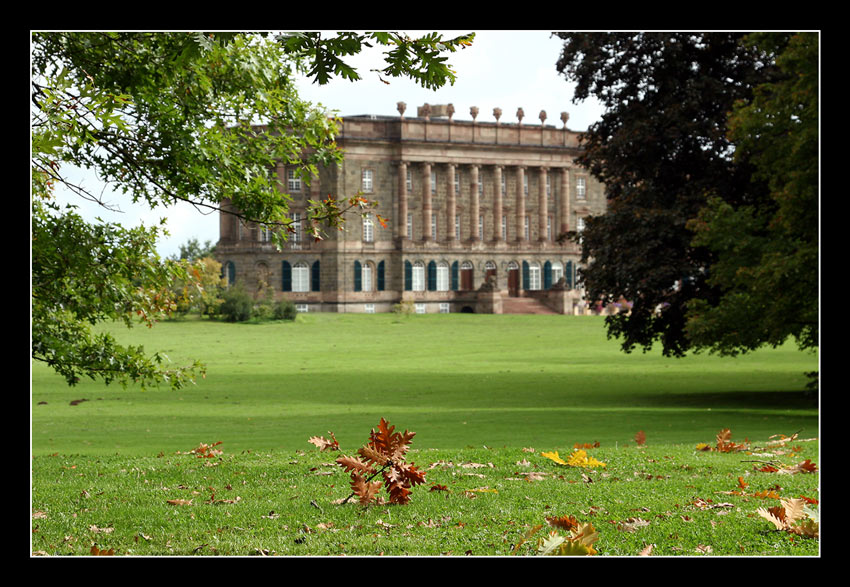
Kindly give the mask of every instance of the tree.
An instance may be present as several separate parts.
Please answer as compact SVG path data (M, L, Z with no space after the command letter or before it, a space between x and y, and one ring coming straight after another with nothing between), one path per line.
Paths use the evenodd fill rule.
M97 201L97 196L63 178L63 164L95 170L102 181L114 185L129 198L155 209L183 201L206 211L219 210L224 199L230 200L242 219L272 228L287 228L289 196L281 192L272 170L276 164L297 165L306 182L321 165L337 164L343 156L334 142L337 121L298 97L293 80L295 71L309 71L319 84L338 74L354 81L358 75L341 59L372 45L388 47L383 76L410 76L428 88L454 82L454 74L446 63L446 54L471 44L472 35L446 40L435 34L413 39L397 33L341 33L328 39L317 33L280 35L227 33L33 33L31 41L32 315L32 358L45 362L74 384L84 375L98 380L183 386L204 370L200 363L174 369L164 367L167 357L119 345L109 335L91 333L91 325L120 318L130 327L139 316L149 324L174 308L171 282L192 279L184 264L161 261L153 248L162 226L129 230L115 224L86 222L69 207L62 209L51 196L59 182L80 196ZM365 201L354 196L347 202L313 202L306 227L339 225L348 206L363 206ZM287 231L275 231L283 240Z
M818 262L819 96L819 60L817 33L784 34L750 34L745 41L776 63L779 73L776 80L756 86L752 100L737 103L730 117L730 135L736 143L735 159L749 158L755 167L754 176L768 184L769 198L757 204L736 205L714 197L689 225L695 233L694 245L708 247L717 257L709 272L708 282L721 289L722 295L714 306L698 299L689 304L687 334L695 346L730 355L754 349L765 344L776 346L793 336L802 349L817 349L819 328Z
M185 244L179 245L180 254L171 257L176 260L179 259L195 260L213 256L215 250L215 246L210 239L202 245L197 238L189 238Z
M641 345L646 350L659 341L666 356L681 356L690 349L715 348L714 341L728 326L698 337L694 312L717 307L731 291L721 273L738 263L727 255L725 266L718 265L721 251L705 232L694 234L694 220L703 212L703 227L722 222L712 212L719 201L737 210L757 210L762 222L774 209L764 160L759 160L753 147L739 147L745 137L755 138L742 122L732 124L738 131L730 135L730 112L752 102L756 88L787 78L768 51L744 40L745 34L587 33L559 35L565 42L557 69L577 84L576 101L594 95L606 105L606 114L585 134L580 162L605 184L609 207L604 215L587 219L583 233L568 236L582 241L583 280L590 298L612 303L621 295L634 303L630 311L605 318L609 337L619 337L626 353ZM763 320L762 307L733 306L750 324ZM736 345L738 349L776 340L763 338ZM755 229L756 225L742 225L725 233ZM783 47L791 34L772 38ZM811 215L796 219L810 227ZM816 286L808 278L802 288ZM783 297L784 288L773 293Z

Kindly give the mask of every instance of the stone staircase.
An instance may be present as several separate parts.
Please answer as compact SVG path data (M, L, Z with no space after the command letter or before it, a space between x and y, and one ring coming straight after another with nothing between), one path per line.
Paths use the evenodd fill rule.
M517 297L502 296L502 314L556 314L557 313L535 298Z

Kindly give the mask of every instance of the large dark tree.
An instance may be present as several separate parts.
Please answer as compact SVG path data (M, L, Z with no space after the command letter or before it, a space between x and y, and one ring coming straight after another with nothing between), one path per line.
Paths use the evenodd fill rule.
M608 208L605 214L588 219L580 237L583 247L583 279L589 298L615 302L621 295L633 302L632 311L605 318L609 336L619 338L626 352L661 342L665 356L681 356L690 349L711 347L704 340L697 344L687 335L688 312L695 300L711 308L723 298L725 285L709 278L720 253L712 247L694 243L693 221L710 201L722 201L733 208L774 209L767 180L756 173L752 158L745 154L736 155L736 146L729 134L729 117L736 104L752 102L755 87L777 81L783 75L775 63L774 54L745 41L743 33L563 33L564 48L556 68L577 85L576 101L592 96L604 103L606 114L585 133L581 163L606 186ZM775 38L782 47L791 34Z

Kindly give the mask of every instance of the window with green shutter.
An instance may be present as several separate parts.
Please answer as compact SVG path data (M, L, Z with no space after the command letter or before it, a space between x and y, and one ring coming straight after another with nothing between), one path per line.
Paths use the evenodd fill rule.
M385 261L379 261L377 268L377 291L384 291L385 287Z
M405 261L404 266L404 288L407 292L412 290L412 265L410 261Z
M530 269L529 265L527 261L522 261L522 289L526 290L530 289Z
M361 265L359 261L354 261L354 291L358 292L362 290L362 272Z
M552 285L552 266L551 262L547 260L544 264L543 287L546 290L550 289Z
M458 261L454 261L451 266L451 290L456 291L459 289L459 265Z

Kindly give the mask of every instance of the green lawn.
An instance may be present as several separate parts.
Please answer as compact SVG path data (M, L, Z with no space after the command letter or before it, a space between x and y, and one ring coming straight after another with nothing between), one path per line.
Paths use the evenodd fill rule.
M442 315L326 315L300 315L295 323L229 324L190 320L119 332L127 341L165 352L177 363L196 357L208 363L207 378L183 391L125 389L86 382L71 388L40 364L32 364L31 552L35 555L88 555L93 547L130 556L375 555L533 555L550 530L547 517L573 516L599 533L594 548L600 556L635 556L651 545L653 556L811 556L819 554L819 540L775 530L756 510L780 505L778 497L819 500L819 473L784 474L807 459L819 465L818 409L800 392L818 360L787 345L730 360L704 355L668 360L656 352L625 355L605 335L601 317ZM383 416L399 429L417 432L407 459L428 472L425 484L414 489L411 503L403 506L338 504L349 493L349 476L334 462L339 452L321 452L306 439L334 432L343 455L354 455ZM588 453L606 465L586 468L560 466L540 453L554 450L567 457L576 443L597 443ZM747 452L699 451L698 442L714 446L716 433L729 427L734 443L749 440ZM799 432L799 441L777 450L766 445L769 436ZM191 449L215 442L222 453L211 459L196 459ZM647 445L639 447L633 437L642 429ZM782 471L759 470L768 461Z
M230 451L304 448L307 437L333 431L342 444L357 442L381 417L417 433L417 446L431 448L548 446L563 449L577 442L599 442L609 446L630 441L640 429L655 443L712 442L717 431L729 427L735 440L762 439L774 434L818 435L818 408L800 393L805 384L804 372L817 369L817 357L788 345L735 358L698 355L680 359L664 358L659 352L623 354L617 342L606 338L601 317L458 315L413 316L302 314L295 323L231 324L201 321L163 322L150 329L117 330L119 335L150 350L163 350L176 364L196 357L207 363L208 375L195 386L180 391L125 389L85 381L72 389L40 363L32 366L32 455L61 453L147 455L187 450L202 442L222 442Z

